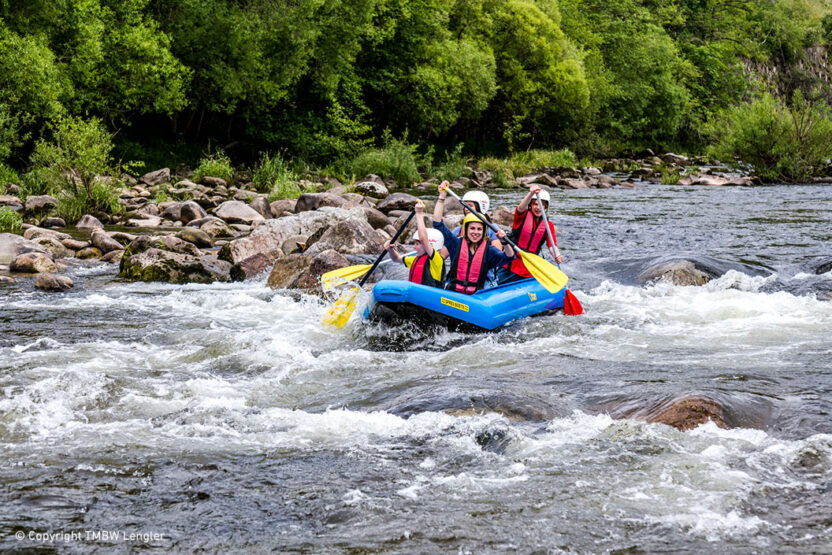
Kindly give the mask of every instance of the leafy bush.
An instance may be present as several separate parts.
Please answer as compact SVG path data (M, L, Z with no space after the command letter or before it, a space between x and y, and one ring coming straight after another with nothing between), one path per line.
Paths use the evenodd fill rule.
M514 187L516 183L513 176L510 171L502 169L498 169L493 171L492 182L496 187L505 188L509 188Z
M65 117L57 120L52 127L53 141L39 140L31 157L32 169L24 178L23 189L27 195L44 192L49 192L55 195L58 201L58 213L69 222L74 222L86 213L98 211L113 213L121 210L116 190L117 180L105 176L119 174L120 168L109 158L112 147L111 137L104 129L100 120L92 119L88 121L73 117Z
M253 181L258 192L269 193L270 201L287 198L296 198L302 193L298 182L299 178L279 154L272 155L264 153L253 173Z
M0 207L0 233L19 233L22 228L22 216L17 212L8 207Z
M669 185L673 185L677 184L680 179L682 175L681 170L675 167L671 166L662 165L660 168L661 174L660 180L661 184Z
M68 222L76 222L86 214L100 212L115 214L121 211L123 207L119 202L117 194L109 185L103 182L93 184L89 191L82 189L75 195L61 194L57 198L56 214Z
M223 152L219 150L204 157L199 161L199 164L194 173L193 178L195 182L200 182L204 177L208 176L220 178L227 182L232 179L234 172L230 158Z
M451 151L446 153L444 162L437 166L433 167L430 173L440 182L444 180L452 181L457 178L462 177L466 177L470 175L470 171L468 167L468 160L462 154L463 145L459 144Z
M394 139L385 134L386 143L384 148L364 151L355 158L350 166L353 174L360 176L368 174L376 174L383 178L393 179L401 186L408 186L421 180L418 168L418 157L416 153L416 145L412 145L403 140Z
M798 90L789 106L767 93L752 102L727 110L708 130L714 141L708 153L721 160L733 160L738 164L749 164L754 167L760 178L767 182L786 181L806 181L810 176L820 174L827 168L827 161L832 155L832 110L823 101L807 102Z

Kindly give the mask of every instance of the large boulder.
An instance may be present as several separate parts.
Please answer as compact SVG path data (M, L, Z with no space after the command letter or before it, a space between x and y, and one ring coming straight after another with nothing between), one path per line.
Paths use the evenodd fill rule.
M172 283L207 283L230 280L231 264L212 255L204 255L192 244L175 237L161 237L139 236L128 247L121 259L119 276L129 279L147 281L160 281Z
M281 218L268 220L254 230L249 236L237 239L223 246L219 256L235 265L245 266L244 261L249 258L260 254L265 255L270 264L284 255L282 245L288 238L298 235L309 237L321 229L334 226L338 221L353 220L362 220L366 225L366 216L361 208L357 207L347 210L342 208L324 207L319 210L313 211L304 211L294 215Z
M672 260L653 265L642 271L637 277L637 282L642 284L653 283L660 281L667 281L676 285L687 286L694 286L703 285L711 280L713 276L697 268L693 262L686 260Z
M353 189L355 193L375 198L383 199L389 195L389 191L384 184L373 181L363 181L356 184Z
M40 222L40 226L44 228L51 228L66 227L66 222L64 219L57 217L46 217Z
M368 223L375 229L382 229L391 223L390 219L385 214L373 207L363 206L362 209L364 212Z
M106 254L106 253L117 250L122 250L123 246L116 240L109 236L106 232L100 230L96 230L91 234L90 241L91 243L102 252Z
M212 217L199 226L199 229L214 238L223 237L229 238L237 235L236 231L221 219Z
M213 246L213 242L211 236L206 232L195 228L185 227L176 235L181 239L187 242L191 243L200 248L209 248Z
M147 173L140 177L140 181L150 186L157 185L169 182L171 177L171 173L169 168L162 168L162 169L150 172Z
M171 202L159 205L162 210L161 217L168 220L175 222L180 221L181 217L181 210L184 203L180 202Z
M267 285L273 289L285 289L292 288L302 275L307 272L313 261L312 257L300 254L292 254L276 261L268 278Z
M317 210L323 207L343 207L348 201L335 194L325 192L323 193L304 193L297 199L294 210L296 213Z
M159 281L171 283L210 283L218 281L230 281L231 264L225 261L220 260L215 256L204 256L196 257L185 254L166 251L155 248L150 248L142 252L128 256L126 252L121 259L119 275L127 279L145 281Z
M513 211L508 208L504 206L500 205L493 210L490 215L492 222L497 223L495 224L511 227L513 223Z
M241 201L234 200L224 202L214 210L214 214L218 217L229 223L238 223L248 225L255 225L262 222L266 219L250 206Z
M405 193L393 193L381 201L376 207L377 209L386 214L394 210L411 211L419 200L416 196Z
M25 238L15 234L4 233L0 233L0 266L9 266L20 254L37 252L46 254L48 252L46 248L34 241Z
M368 222L361 220L351 220L347 221L341 221L326 229L319 239L305 249L306 254L314 255L329 250L334 250L343 254L364 254L381 252L383 245L372 226Z
M272 289L300 289L317 292L321 291L320 279L321 275L332 270L344 267L350 264L347 258L333 250L326 250L313 257L305 255L293 254L281 259L276 262L267 282Z
M80 219L76 225L77 228L96 229L103 229L104 225L95 217L91 215L85 215Z
M200 250L193 244L177 237L169 236L138 236L129 244L126 251L128 257L153 248L160 250L196 257L202 256Z
M26 199L24 207L27 213L40 213L45 212L57 207L57 200L53 197L46 195L40 195L38 196L31 196Z
M197 203L191 200L192 201L187 201L181 204L179 208L179 219L182 223L187 224L191 221L206 217L207 215L206 211Z
M51 274L38 274L35 279L35 288L41 290L57 292L68 290L74 286L73 282L70 277Z
M49 236L41 236L33 240L42 246L50 253L53 258L66 258L71 256L71 252L62 243L62 242L55 237Z
M271 219L274 217L271 211L270 204L266 197L260 196L253 200L250 204L251 207L261 215L265 219Z
M72 237L68 234L60 232L50 229L46 229L34 226L31 226L26 229L23 234L24 238L35 241L42 237L51 237L61 241Z
M4 206L9 207L16 211L19 211L23 209L23 204L20 198L16 196L8 195L0 195L0 206Z
M50 256L46 254L38 252L29 252L17 256L10 264L10 271L24 273L57 273L59 268Z
M295 212L296 205L297 203L297 199L280 199L275 201L270 204L270 210L274 217L281 217L284 212L293 213Z

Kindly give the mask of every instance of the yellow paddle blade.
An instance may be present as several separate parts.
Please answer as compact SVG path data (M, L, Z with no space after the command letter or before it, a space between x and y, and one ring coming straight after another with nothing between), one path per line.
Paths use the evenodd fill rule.
M523 251L518 252L526 268L539 283L551 293L556 293L566 286L568 278L564 273L552 264L537 255Z
M322 325L340 328L344 326L350 318L357 304L357 297L359 290L358 286L344 292L337 300L325 315L322 320Z
M321 275L322 289L327 290L342 284L358 279L370 270L371 265L355 265L330 271Z

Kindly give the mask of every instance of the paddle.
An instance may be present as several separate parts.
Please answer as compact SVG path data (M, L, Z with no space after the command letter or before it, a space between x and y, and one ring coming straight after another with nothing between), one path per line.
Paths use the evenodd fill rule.
M354 287L343 293L329 310L322 320L322 325L330 325L336 327L343 327L348 321L355 309L357 302L357 294L372 273L381 262L384 257L387 253L385 249L375 261L358 284L358 286ZM405 221L392 238L390 242L392 245L396 241L416 213L412 210Z
M566 288L564 296L564 313L567 315L579 315L583 313L583 309L578 299ZM550 227L546 212L544 208L541 200L538 195L536 200L544 221L545 227L550 243L554 248L555 242Z
M551 293L555 293L564 288L569 278L561 271L549 262L534 254L521 249L509 238L505 236L504 240L512 246L523 261L525 266L536 280ZM486 225L496 232L499 228L474 209L449 188L446 190L472 213Z
M372 265L368 264L364 265L355 265L337 269L321 275L322 289L327 290L342 284L358 279L372 268ZM404 258L415 253L414 252L403 255ZM380 264L385 264L392 262L389 260Z

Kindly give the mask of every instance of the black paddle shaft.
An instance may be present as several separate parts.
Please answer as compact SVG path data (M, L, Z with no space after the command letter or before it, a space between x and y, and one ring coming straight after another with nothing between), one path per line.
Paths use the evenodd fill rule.
M387 253L386 248L376 260L368 272L364 276L357 286L362 287L366 281L381 262ZM415 214L415 210L410 212L410 213L405 221L392 238L390 244L394 244L411 220Z
M471 205L464 201L455 193L449 188L446 190L465 207L483 222L483 224L487 226L497 233L500 229L497 225L490 222L481 214L475 210ZM525 252L525 250L518 247L507 235L501 240L503 240L512 246L518 252L522 251Z

